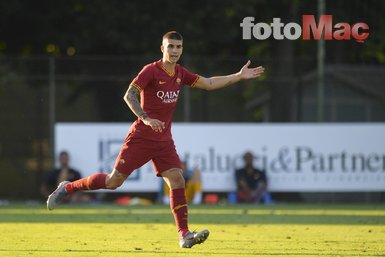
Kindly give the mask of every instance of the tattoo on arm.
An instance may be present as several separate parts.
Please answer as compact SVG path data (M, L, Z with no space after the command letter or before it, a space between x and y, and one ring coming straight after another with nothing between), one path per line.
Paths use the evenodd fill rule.
M208 86L211 90L226 87L231 85L234 84L240 80L236 77L238 75L236 74L230 74L232 75L222 76L217 76L208 78Z
M126 94L125 100L129 107L136 116L140 118L143 118L148 115L143 111L143 110L140 104L139 97L140 99L140 92L136 87L132 86L130 86Z

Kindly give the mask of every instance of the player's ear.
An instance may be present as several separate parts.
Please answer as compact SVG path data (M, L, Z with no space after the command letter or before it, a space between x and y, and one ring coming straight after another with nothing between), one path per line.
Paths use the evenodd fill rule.
M161 46L160 44L160 49L162 53L164 52L164 48L163 43Z

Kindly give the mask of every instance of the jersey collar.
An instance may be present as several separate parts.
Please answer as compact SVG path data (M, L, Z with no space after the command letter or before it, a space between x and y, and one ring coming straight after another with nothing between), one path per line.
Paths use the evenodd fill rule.
M172 77L175 75L176 65L174 71L175 72L170 73L163 65L162 60L159 60L158 62L158 66L167 74L171 77Z

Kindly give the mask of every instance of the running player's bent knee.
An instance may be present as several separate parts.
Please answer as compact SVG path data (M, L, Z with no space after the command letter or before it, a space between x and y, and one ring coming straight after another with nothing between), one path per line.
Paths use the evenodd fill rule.
M111 189L113 190L117 188L122 185L124 181L120 181L109 179L107 179L106 183L106 187L107 189Z
M106 181L106 188L109 189L115 189L122 185L125 180L127 176L125 176L117 171L118 170L114 170L112 173L107 176Z

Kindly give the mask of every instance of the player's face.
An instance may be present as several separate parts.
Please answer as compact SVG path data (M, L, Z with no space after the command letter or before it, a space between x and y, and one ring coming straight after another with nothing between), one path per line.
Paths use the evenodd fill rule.
M161 46L161 50L163 54L163 60L167 62L173 63L177 63L182 53L183 48L182 43L184 43L180 40L170 39L164 39Z

